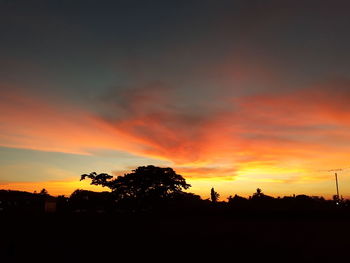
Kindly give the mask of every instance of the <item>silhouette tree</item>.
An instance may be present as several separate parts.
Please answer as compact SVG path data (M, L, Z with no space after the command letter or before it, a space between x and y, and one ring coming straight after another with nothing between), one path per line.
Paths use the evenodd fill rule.
M44 188L39 192L39 195L46 196L48 196L49 195L47 190Z
M257 198L261 198L264 197L264 194L263 194L261 189L259 188L257 188L256 191L257 192L253 194L253 199Z
M232 203L236 202L236 203L238 202L247 201L247 199L236 194L235 195L235 196L230 195L227 199L228 201L228 203Z
M183 192L183 189L188 189L191 185L186 183L185 179L171 168L163 168L151 165L147 166L141 166L137 168L130 173L128 173L123 176L119 176L116 178L110 175L104 173L100 174L93 172L89 174L85 174L81 175L81 180L87 178L91 179L91 185L99 185L110 188L112 192L119 200L128 199L145 199L150 198L157 199L169 197L175 194Z
M218 194L214 189L215 188L211 188L211 200L214 204L215 203L218 201L220 194L219 196L219 192Z

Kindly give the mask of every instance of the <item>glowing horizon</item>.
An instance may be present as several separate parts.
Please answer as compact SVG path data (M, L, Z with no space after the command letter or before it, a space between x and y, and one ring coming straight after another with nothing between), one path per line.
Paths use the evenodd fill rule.
M199 5L191 1L185 6L170 5L156 1L151 9L143 2L136 7L131 3L87 4L71 13L71 6L62 2L62 10L50 4L39 9L25 7L15 2L0 7L1 27L5 41L0 42L0 167L0 188L32 191L46 188L52 195L69 194L77 188L98 189L79 181L80 174L94 171L120 175L142 165L154 165L172 168L192 184L190 191L207 198L212 186L221 194L222 199L235 194L250 196L259 186L267 195L278 196L302 194L330 197L335 194L334 174L324 171L342 168L340 175L340 192L345 197L350 197L349 151L350 145L350 70L348 22L346 8L318 3L312 11L302 3L274 3L263 8L256 8L255 4L242 1Z
M314 89L304 90L300 93L284 96L243 97L234 99L235 111L220 112L201 122L199 126L187 131L188 124L183 122L175 113L164 113L166 121L173 118L180 130L174 132L162 124L163 118L150 118L154 115L138 116L120 121L122 128L115 123L88 112L66 105L63 110L34 98L17 96L2 96L7 99L0 106L2 112L7 113L0 117L0 121L6 129L0 137L0 145L3 147L88 156L102 155L106 151L121 151L131 155L149 159L140 165L153 164L172 167L192 184L194 191L207 198L210 187L218 185L223 197L236 193L247 196L256 188L266 185L264 190L274 196L298 194L323 195L330 198L334 192L333 177L317 171L347 167L347 158L346 144L334 148L333 139L339 137L347 144L348 134L343 132L349 125L350 112L339 111L328 99L327 89L322 93L318 92L317 104L310 103L309 99L314 94ZM80 174L76 174L76 181L70 173L70 181L9 182L0 184L2 188L37 190L39 185L50 190L55 194L68 194L74 191L73 186L82 187L78 180ZM135 127L141 127L146 135L150 132L157 134L157 138L136 133ZM298 105L304 112L287 112L292 105ZM323 191L311 189L311 184L318 183ZM135 168L131 165L119 168L125 171ZM96 166L96 170L106 172L102 166ZM308 139L316 132L319 138ZM346 90L337 95L341 97L346 96ZM295 140L295 135L302 136L303 140ZM55 121L55 125L49 125L52 117ZM153 123L149 129L144 123ZM201 134L198 138L192 137L194 134ZM140 110L144 113L148 105ZM233 102L227 98L229 106ZM279 111L270 111L271 107ZM300 191L296 186L306 190ZM268 123L267 127L260 123Z

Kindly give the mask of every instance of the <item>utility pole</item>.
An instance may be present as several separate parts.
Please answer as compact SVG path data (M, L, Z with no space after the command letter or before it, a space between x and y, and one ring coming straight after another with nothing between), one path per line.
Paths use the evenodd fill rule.
M339 194L338 176L337 172L343 171L349 169L350 169L350 167L344 167L346 168L342 168L327 170L321 170L319 171L335 172L336 189L337 193L336 196L333 197L337 199L335 200L337 205L339 205L341 201L341 198Z
M335 174L336 183L337 197L337 201L341 200L340 199L339 193L338 182L338 177L336 172Z

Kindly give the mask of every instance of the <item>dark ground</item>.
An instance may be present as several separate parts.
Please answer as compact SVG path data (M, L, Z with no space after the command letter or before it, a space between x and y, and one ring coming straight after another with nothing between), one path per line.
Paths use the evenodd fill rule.
M244 216L238 217L227 215L184 215L180 216L160 215L81 215L65 214L67 215L42 214L40 215L0 215L1 221L1 237L0 246L1 262L29 262L32 258L36 261L55 262L122 262L137 261L141 262L158 261L192 261L197 262L205 259L216 262L249 262L253 261L282 262L338 262L350 262L350 221L348 217L320 217L316 216L288 217Z

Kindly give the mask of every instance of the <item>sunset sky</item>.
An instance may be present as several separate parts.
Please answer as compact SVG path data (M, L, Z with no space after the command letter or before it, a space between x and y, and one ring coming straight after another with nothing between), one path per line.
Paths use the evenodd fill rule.
M350 199L350 1L233 1L189 1L112 1L74 0L30 1L0 0L0 188L30 191L46 189L53 195L63 194L68 195L77 188L102 190L80 181L80 174L94 172L121 175L139 166L151 164L164 167L172 167L192 185L191 191L207 199L213 186L223 200L230 195L238 194L247 197L259 187L266 194L273 196L300 194L316 195L331 198L335 193L334 173L326 170L338 169L340 194Z

